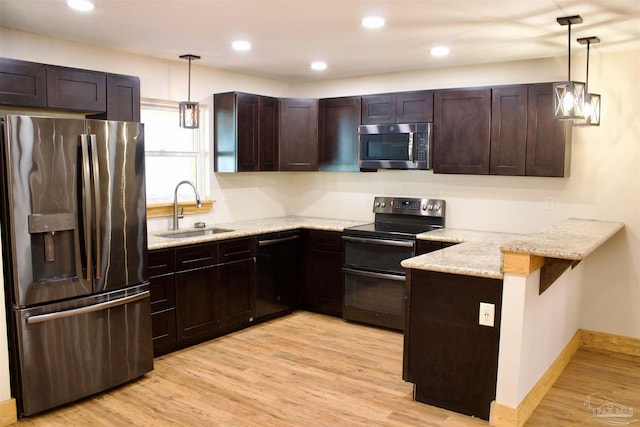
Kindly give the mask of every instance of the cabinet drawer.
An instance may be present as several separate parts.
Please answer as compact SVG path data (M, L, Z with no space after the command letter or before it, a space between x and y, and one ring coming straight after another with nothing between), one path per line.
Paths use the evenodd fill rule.
M175 307L175 297L174 274L170 274L162 276L151 278L150 283L150 292L151 296L150 300L151 308L151 312L154 313Z
M256 239L252 237L248 238L235 239L221 242L219 245L219 262L224 263L256 257Z
M343 246L342 233L327 231L309 231L305 240L308 243L308 249L332 252L343 252Z
M176 316L174 308L160 312L152 314L152 329L154 356L158 356L171 350L171 348L176 342Z
M191 245L176 249L175 256L175 263L176 271L181 271L204 267L214 265L218 263L218 246L217 242L212 244Z
M149 251L148 255L149 275L151 278L157 276L174 272L174 249L166 249L164 250L159 250Z

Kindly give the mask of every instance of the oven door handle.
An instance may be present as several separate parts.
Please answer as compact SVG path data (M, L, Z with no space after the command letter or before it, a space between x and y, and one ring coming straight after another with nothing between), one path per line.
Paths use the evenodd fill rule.
M358 238L360 237L343 236L343 240L358 243L373 244L391 246L404 247L408 247L412 248L416 245L414 241L402 241L382 239Z
M382 279L405 282L406 276L403 275L401 276L390 274L373 272L353 269L351 268L343 267L342 270L345 273L349 273L355 275L379 279Z

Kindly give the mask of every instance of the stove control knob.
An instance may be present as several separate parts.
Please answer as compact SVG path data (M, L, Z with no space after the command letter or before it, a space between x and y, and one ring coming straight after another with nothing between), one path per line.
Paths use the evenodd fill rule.
M376 206L374 207L380 207L380 202L378 201L376 201L374 205Z
M386 207L386 202L382 202L381 206L384 208Z
M427 210L427 208L428 208L426 203L424 203L421 205L421 209L424 210L422 211Z

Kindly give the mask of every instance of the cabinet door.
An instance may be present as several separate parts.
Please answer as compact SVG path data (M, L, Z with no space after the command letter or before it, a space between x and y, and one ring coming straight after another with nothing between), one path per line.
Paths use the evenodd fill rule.
M359 171L358 160L358 129L361 117L361 97L346 97L342 98L320 99L319 104L319 169L323 171Z
M255 317L256 299L256 285L255 258L251 258L220 265L219 270L219 280L217 286L221 327L238 327L245 326L251 323Z
M279 118L279 110L278 99L264 96L259 96L259 127L258 131L259 149L259 170L264 171L277 171L279 166L278 157L278 140Z
M525 166L527 138L527 85L493 88L492 93L491 142L491 162L490 173L497 175L525 175Z
M416 91L414 92L404 92L396 94L396 112L395 123L408 123L433 122L433 91Z
M434 173L485 174L489 174L491 107L491 89L469 89L467 90L444 90L436 91L434 97Z
M0 105L4 105L43 108L46 107L46 65L3 58L0 58Z
M570 160L568 145L570 141L571 124L567 121L557 121L553 119L553 89L551 83L529 85L528 100L527 139L526 170L526 175L531 176L564 177L568 172L568 167Z
M54 108L91 112L106 112L106 74L98 72L59 67L47 66L47 107Z
M318 155L318 134L317 130L318 106L318 99L280 99L279 153L280 171L313 171L318 169L317 161Z
M258 148L258 125L259 121L258 114L258 96L249 94L238 93L236 100L236 121L238 160L238 171L255 171L259 169Z
M106 120L112 120L121 121L140 122L140 77L123 75L107 74L107 103Z
M361 122L363 125L370 124L396 123L396 97L392 94L384 94L380 95L371 95L362 97L362 103Z
M217 267L208 267L176 273L176 285L177 336L179 340L185 340L201 336L213 335L219 326L219 322L216 303L216 296L214 290L216 285Z
M344 294L344 282L342 268L344 262L342 234L337 232L314 231L310 229L305 236L305 305L312 311L334 316L342 317Z

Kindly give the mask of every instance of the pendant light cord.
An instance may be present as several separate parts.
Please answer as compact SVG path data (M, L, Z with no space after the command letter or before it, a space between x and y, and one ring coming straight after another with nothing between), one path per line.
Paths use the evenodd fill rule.
M190 55L188 59L189 63L188 80L188 102L190 102L190 84L191 68L191 64L192 58Z
M567 81L571 81L571 22L569 22L568 25L568 77Z

